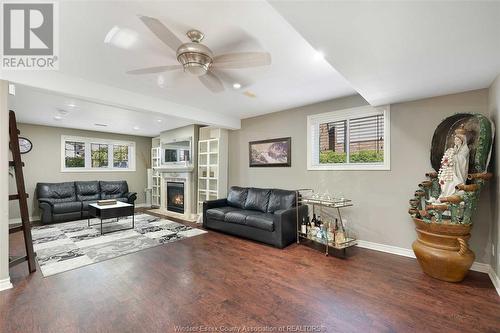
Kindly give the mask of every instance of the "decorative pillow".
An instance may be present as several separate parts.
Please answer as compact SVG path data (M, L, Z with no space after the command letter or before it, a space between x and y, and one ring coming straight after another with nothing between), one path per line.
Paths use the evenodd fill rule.
M248 188L248 193L244 208L251 210L257 210L263 212L267 212L267 209L271 192L271 189Z
M229 193L227 199L228 205L233 207L240 208L244 208L245 203L247 198L248 189L240 187L234 186L230 188Z
M267 210L269 213L273 213L278 210L285 210L290 209L295 207L296 195L295 191L284 190L278 189L273 189L270 196L269 203Z

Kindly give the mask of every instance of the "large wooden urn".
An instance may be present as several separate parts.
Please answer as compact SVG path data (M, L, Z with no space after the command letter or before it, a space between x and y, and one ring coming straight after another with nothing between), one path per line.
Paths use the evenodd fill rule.
M453 282L459 282L464 279L475 258L474 253L469 249L468 242L470 235L471 225L455 224L426 223L419 218L412 218L416 226L417 235L417 239L412 246L417 259L423 271L430 276L444 281Z

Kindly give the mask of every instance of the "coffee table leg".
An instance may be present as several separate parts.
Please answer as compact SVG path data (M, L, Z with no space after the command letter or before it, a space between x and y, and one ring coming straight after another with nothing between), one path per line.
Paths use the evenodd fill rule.
M101 228L101 235L103 235L103 222L102 218L100 218Z
M135 215L133 212L132 217L132 229L136 228L135 227Z

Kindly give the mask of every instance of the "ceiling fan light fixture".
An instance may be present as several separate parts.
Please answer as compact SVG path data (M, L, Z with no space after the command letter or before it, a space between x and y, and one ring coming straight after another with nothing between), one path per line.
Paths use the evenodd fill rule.
M185 43L180 46L177 51L177 59L183 67L185 72L188 72L196 76L201 76L206 74L212 62L213 55L211 50L204 45L196 42L189 43Z

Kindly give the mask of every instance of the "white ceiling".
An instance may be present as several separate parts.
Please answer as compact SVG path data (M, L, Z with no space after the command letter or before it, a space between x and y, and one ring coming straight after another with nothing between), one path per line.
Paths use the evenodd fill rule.
M316 51L266 1L213 1L209 2L167 1L156 2L134 1L123 2L111 1L60 2L60 71L56 73L39 72L30 74L9 71L8 79L27 85L47 87L46 82L52 83L48 90L64 89L63 94L83 98L91 96L84 95L94 83L173 103L154 110L196 122L217 124L235 128L239 127L239 119L356 93L343 77L325 59L316 57ZM138 14L157 18L170 28L183 41L189 41L185 34L192 27L204 32L206 36L203 42L217 54L242 51L266 51L271 54L272 64L263 68L227 69L225 73L244 86L238 91L227 85L225 92L215 94L206 89L195 77L181 71L162 73L163 86L158 86L158 74L135 76L124 73L129 70L151 66L177 64L174 52L167 47L138 19ZM129 50L103 43L106 34L115 26L137 32L138 40ZM200 111L191 115L184 111L184 105ZM248 90L257 96L252 98L242 94ZM244 36L248 42L240 43L234 42ZM109 99L116 93L106 93ZM87 84L85 88L80 88L83 81ZM71 85L80 89L70 90Z
M157 135L162 131L187 125L192 122L158 113L133 110L116 107L69 97L22 85L16 85L15 96L9 95L8 102L9 109L16 111L16 117L19 122L24 123L99 131L152 137ZM103 127L95 124L108 125Z
M189 123L211 124L231 128L240 128L240 119L352 94L358 92L374 106L488 87L500 70L500 2L446 2L318 1L217 1L158 1L154 2L136 1L69 1L60 3L60 71L0 71L1 78L29 86L47 89L45 93L23 87L15 100L21 121L87 129L106 115L124 116L128 123L110 125L107 130L130 133L130 124L140 123L141 135L156 135L159 130ZM156 17L173 30L181 40L188 41L184 34L189 28L197 28L207 35L203 42L217 54L233 51L267 51L272 54L272 66L235 70L226 70L226 74L245 86L237 91L226 85L226 91L219 94L210 93L196 78L182 72L162 73L163 85L158 85L158 75L131 76L124 73L128 70L151 66L175 64L174 52L161 43L138 19L137 14ZM115 26L137 32L138 40L129 50L103 43L106 35ZM53 112L68 99L78 100L86 107L73 112L61 121L53 120ZM161 126L151 123L160 115L166 118ZM257 98L249 98L242 93L247 90L254 92ZM316 50L324 51L326 59L318 58ZM44 112L38 104L35 97L43 99ZM243 43L235 42L242 36L248 40ZM19 100L24 93L28 98L24 103Z
M370 104L377 105L392 103L488 87L500 72L500 2L496 1L362 1L271 1L272 6L317 49L324 50L327 59Z

